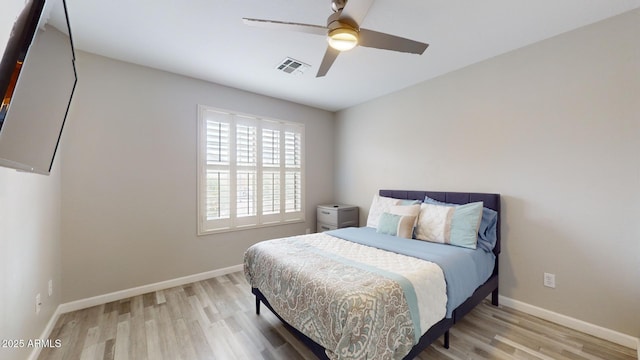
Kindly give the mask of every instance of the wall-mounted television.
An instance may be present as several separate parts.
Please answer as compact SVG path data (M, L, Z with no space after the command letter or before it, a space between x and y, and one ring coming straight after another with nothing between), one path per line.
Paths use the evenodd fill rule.
M4 50L0 65L0 157L0 166L47 175L51 170L73 94L77 81L74 50L68 14L65 0L27 0L21 9L17 9L17 17L10 21L15 21L6 41ZM56 24L49 20L52 13L61 15L53 17L59 19ZM0 34L0 42L4 39Z

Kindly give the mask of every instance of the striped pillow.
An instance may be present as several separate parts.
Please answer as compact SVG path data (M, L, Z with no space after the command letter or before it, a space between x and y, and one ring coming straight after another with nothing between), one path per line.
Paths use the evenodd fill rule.
M416 227L416 239L448 244L469 248L476 249L477 245L478 231L482 216L483 202L476 202L457 206L447 206L424 203L422 204Z
M417 217L408 215L400 215L384 212L379 218L376 230L378 233L396 236L406 238L412 238L414 225Z

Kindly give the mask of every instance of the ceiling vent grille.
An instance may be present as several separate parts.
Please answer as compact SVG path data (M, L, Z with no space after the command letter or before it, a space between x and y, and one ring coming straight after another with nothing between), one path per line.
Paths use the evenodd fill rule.
M302 75L306 70L310 68L310 65L294 59L287 57L275 68L278 70L284 72L288 74L297 75Z

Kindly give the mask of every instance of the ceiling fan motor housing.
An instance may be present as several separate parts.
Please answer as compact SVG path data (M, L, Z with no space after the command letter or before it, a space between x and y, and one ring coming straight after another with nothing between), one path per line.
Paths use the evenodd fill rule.
M359 28L358 24L357 24L347 17L341 18L341 10L330 15L327 19L327 27L330 33L333 30L341 28L346 28L358 32Z

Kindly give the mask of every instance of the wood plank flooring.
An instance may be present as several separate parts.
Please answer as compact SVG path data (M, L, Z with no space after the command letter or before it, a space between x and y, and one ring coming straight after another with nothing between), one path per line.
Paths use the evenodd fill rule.
M61 348L45 348L40 355L39 360L56 360L165 359L169 360L232 359L315 359L314 355L284 328L280 321L263 305L260 316L255 314L254 298L241 271L232 274L134 297L61 315L49 339L61 339ZM595 360L637 360L636 351L571 330L508 308L496 307L484 302L451 329L451 348L443 349L441 340L421 353L417 359L442 360L482 359Z

